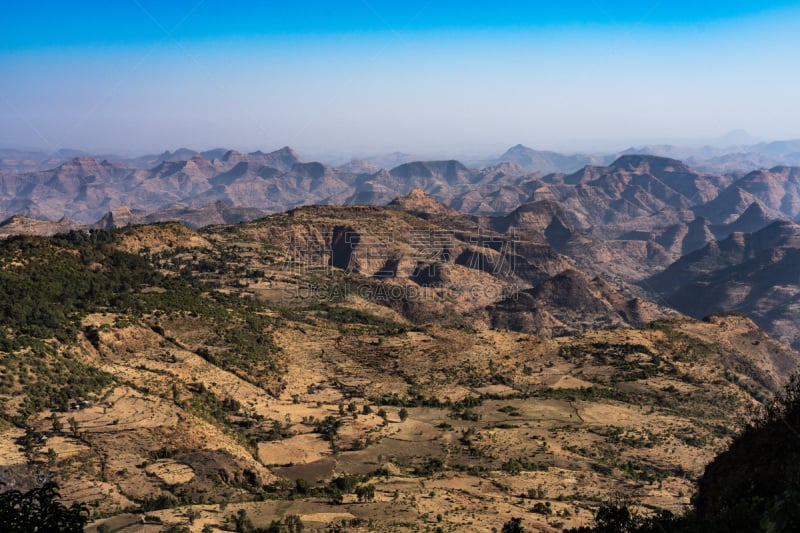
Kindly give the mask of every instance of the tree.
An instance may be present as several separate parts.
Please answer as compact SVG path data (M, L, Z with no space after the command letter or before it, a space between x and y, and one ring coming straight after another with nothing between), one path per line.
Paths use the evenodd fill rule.
M400 419L400 420L404 422L408 417L408 412L406 408L401 408L398 414Z
M344 498L344 496L341 490L335 488L331 490L330 489L329 494L330 500L329 500L332 505L342 505Z
M295 491L297 494L304 495L308 493L309 489L309 485L308 481L302 478L297 478L295 482Z
M77 436L79 428L79 427L78 423L74 417L70 417L68 420L68 423L71 431L74 436Z
M177 525L173 525L168 528L164 530L163 531L162 529L163 533L191 533L191 531L188 527L184 526Z
M53 412L50 418L51 418L52 425L52 429L54 433L59 433L63 430L63 425L59 418L55 412Z
M48 465L51 469L52 468L56 465L57 459L58 458L57 454L53 448L49 448L47 452L47 459Z
M284 436L284 429L282 423L278 420L274 420L271 422L271 426L267 436L267 440L273 441L282 439Z
M284 522L288 529L289 533L302 533L304 530L304 525L302 521L298 515L290 515L285 518Z
M315 431L321 434L321 437L325 440L333 442L337 435L338 431L343 425L342 421L333 416L329 415L324 419L315 424Z
M628 502L621 500L615 500L601 505L595 515L593 527L585 526L565 530L566 533L682 533L708 531L730 531L727 529L721 530L714 528L699 527L685 518L677 517L670 512L665 510L660 511L650 516L644 516L631 509Z
M5 533L37 533L41 532L82 533L88 520L88 510L84 504L74 503L68 508L58 501L59 493L57 484L49 482L40 487L24 493L16 490L11 490L0 494L0 522Z
M32 427L26 427L24 435L22 438L23 451L25 455L29 462L33 460L35 449L36 434Z
M504 524L502 528L501 533L526 533L527 530L521 525L521 518L515 517L510 519Z
M253 530L253 526L252 521L248 518L247 513L245 509L239 509L236 515L233 516L233 520L236 533L248 533Z
M282 520L273 520L269 527L265 529L260 529L256 531L267 533L302 533L304 530L304 525L298 515L289 515Z
M357 487L355 492L359 501L373 501L375 497L375 486L372 484L368 484Z

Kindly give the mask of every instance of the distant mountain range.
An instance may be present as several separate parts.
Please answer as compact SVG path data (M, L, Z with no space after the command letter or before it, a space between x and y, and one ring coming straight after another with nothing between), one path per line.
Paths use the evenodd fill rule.
M796 219L800 213L800 184L797 168L785 165L743 173L721 174L698 169L676 159L646 154L624 154L608 162L609 157L559 154L537 151L518 145L485 166L473 168L454 160L405 162L388 169L364 159L338 167L305 161L289 146L270 153L256 152L245 154L232 150L216 149L200 153L185 149L125 161L102 159L66 150L49 158L29 158L20 168L54 163L60 157L73 156L46 170L0 170L0 217L18 215L55 221L64 217L86 224L96 222L107 213L125 206L133 212L154 213L161 210L194 209L221 202L231 207L248 207L264 212L277 212L306 204L384 204L417 186L454 209L481 215L506 214L527 201L549 199L561 204L576 227L608 238L633 231L646 231L690 222L699 216L718 226L731 223L755 203L766 217ZM792 143L783 143L780 149L772 142L764 151L794 148ZM9 151L0 152L7 164Z
M484 168L506 163L518 165L525 171L547 173L557 172L572 173L587 165L608 165L622 155L653 155L681 160L698 169L714 173L745 173L753 170L783 165L800 167L800 139L759 142L744 131L738 130L729 133L705 146L697 147L669 144L649 144L632 146L619 151L585 154L538 150L519 144L510 148L501 155L469 160L468 167L473 168ZM92 153L81 150L65 149L50 152L31 149L0 148L0 170L11 170L17 172L29 172L52 169L73 158L89 156L99 160L107 160L127 168L150 169L165 161L186 161L198 154L209 160L221 159L232 149L216 148L208 150L196 150L185 148L134 157L128 157L107 153ZM381 168L390 169L410 162L432 159L429 157L401 152L360 156L349 162L338 156L332 160L322 157L323 161L347 171L362 171L375 172ZM256 158L264 153L258 151L246 155Z
M796 274L800 209L800 168L785 164L743 172L715 172L674 158L648 153L626 153L616 156L567 155L537 151L518 145L481 166L468 166L456 160L406 161L406 154L394 154L384 160L359 160L337 167L304 160L288 146L269 153L217 149L200 153L185 149L129 160L96 157L68 150L47 156L0 151L4 167L0 172L0 237L19 234L53 234L76 229L101 229L173 220L194 228L253 220L306 205L392 205L420 216L443 220L441 226L451 228L453 219L502 233L516 232L541 249L527 251L528 257L550 250L539 259L553 265L546 279L526 278L534 286L514 301L496 302L490 314L495 327L524 316L529 330L551 329L570 322L551 301L583 295L573 308L582 308L591 317L595 308L598 325L612 313L612 323L640 324L653 314L647 306L657 302L698 317L720 309L746 312L764 329L794 346L800 346L800 326L795 318L800 300L800 280ZM760 161L791 161L798 142L757 144ZM646 147L643 152L680 153L673 147ZM701 149L689 157L690 162L701 156L712 158L713 149ZM11 169L10 156L19 157L16 171ZM399 163L387 169L378 164L385 162ZM635 308L627 307L639 295ZM536 310L527 316L522 308ZM616 294L624 287L624 299Z

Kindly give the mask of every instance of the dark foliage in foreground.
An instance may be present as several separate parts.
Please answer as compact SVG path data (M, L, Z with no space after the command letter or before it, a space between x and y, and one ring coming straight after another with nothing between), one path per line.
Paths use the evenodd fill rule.
M634 512L624 503L609 503L598 509L593 526L570 529L567 533L614 533L726 532L754 532L763 531L772 533L800 531L800 376L794 375L781 394L764 406L733 441L728 450L718 455L708 466L698 482L697 492L692 500L692 508L683 516L675 516L665 510L653 516L644 517Z
M59 494L57 485L52 482L26 492L11 490L0 494L0 523L4 532L9 533L78 533L83 531L88 519L88 511L84 505L73 503L69 508L57 501Z

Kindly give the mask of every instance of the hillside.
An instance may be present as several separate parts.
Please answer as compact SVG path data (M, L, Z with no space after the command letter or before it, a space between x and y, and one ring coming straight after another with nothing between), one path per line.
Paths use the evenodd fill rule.
M745 313L774 337L794 346L800 346L800 332L796 319L798 290L800 283L797 273L798 249L800 242L800 226L784 221L775 223L754 233L734 233L721 242L714 241L702 249L685 256L646 282L647 286L663 294L667 304L684 313L699 317L720 310Z
M146 520L167 525L218 526L241 510L259 527L297 515L307 527L325 528L337 524L386 531L409 531L431 525L487 532L520 515L526 527L550 530L586 523L607 493L624 493L642 505L677 510L686 503L703 468L728 441L742 410L777 391L800 361L796 352L768 338L749 319L721 315L701 321L676 316L630 328L653 318L620 314L627 297L600 279L579 272L548 244L521 240L511 249L503 233L488 233L468 217L452 218L416 193L402 207L307 207L243 224L211 226L199 232L171 223L54 237L13 237L0 244L2 340L2 481L22 489L40 473L61 482L65 498L88 502L96 526L118 529ZM584 332L570 337L551 337L544 326L534 334L490 327L484 316L519 287L550 316ZM598 316L617 317L601 330L594 330ZM501 268L513 255L515 269Z

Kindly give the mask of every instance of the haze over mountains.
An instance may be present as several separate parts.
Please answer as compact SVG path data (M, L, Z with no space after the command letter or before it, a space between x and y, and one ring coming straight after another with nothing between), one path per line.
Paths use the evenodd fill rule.
M288 146L272 153L256 152L245 154L222 148L200 152L184 149L131 159L64 150L51 154L0 149L0 216L6 217L16 214L56 220L64 216L84 223L95 222L109 211L122 206L151 213L169 207L199 207L219 201L238 207L251 207L274 212L300 205L318 203L385 203L417 186L458 209L478 214L504 214L534 196L545 199L550 193L570 209L593 198L606 206L578 207L574 215L580 228L621 222L667 206L682 209L704 204L720 194L720 199L697 212L717 224L730 222L732 204L739 203L738 215L756 199L770 209L797 217L796 190L777 196L784 184L797 182L789 167L798 143L789 141L745 147L775 157L784 174L781 183L771 184L772 176L750 175L734 189L723 191L734 179L741 179L751 171L768 167L752 162L737 166L734 172L716 172L685 148L648 146L608 155L568 155L514 146L500 156L466 165L456 161L423 161L400 153L364 160L355 160L337 167L304 160ZM627 155L685 156L688 164L671 169L636 169L637 159ZM659 184L640 179L623 183L625 173L654 175L656 180L672 179L665 190L658 191ZM681 172L698 174L695 185L680 185ZM621 213L603 221L603 210L618 209ZM665 179L664 171L679 174ZM686 213L673 220L686 222ZM637 160L646 165L658 159ZM707 148L703 153L712 154L718 149Z
M727 443L736 413L774 393L800 365L800 168L784 164L746 171L716 172L675 158L641 152L603 156L563 155L515 146L500 157L470 165L454 160L418 160L394 153L385 160L355 160L338 167L304 159L288 146L272 152L179 150L125 161L69 152L62 162L47 158L25 170L0 169L0 257L5 323L0 397L17 426L6 429L0 473L16 487L28 483L30 464L44 464L45 448L67 498L88 502L105 514L95 524L133 528L139 517L124 510L145 509L166 524L184 524L188 517L158 506L195 505L195 518L221 526L229 500L266 527L269 523L258 499L266 493L314 528L370 519L395 532L398 511L409 525L428 522L429 504L450 510L439 522L472 530L476 519L497 530L511 513L526 512L528 525L545 531L586 523L600 495L618 491L653 506L680 511L704 465ZM13 376L30 363L36 387L23 387ZM529 511L532 499L546 501L554 516ZM28 433L39 439L23 456L18 445ZM56 422L69 416L78 429L68 432ZM420 491L418 500L390 496ZM47 346L35 361L26 353ZM530 493L533 480L548 490Z
M727 172L746 171L780 165L797 165L800 161L800 140L759 141L742 130L736 130L700 146L677 144L638 144L616 151L598 151L582 153L536 149L518 144L499 154L485 157L473 155L456 157L476 168L491 166L504 162L516 163L528 171L551 172L573 172L588 164L607 164L621 155L638 154L655 155L683 160L694 167L711 172ZM55 150L12 148L0 148L0 169L21 172L50 169L74 157L91 156L99 160L106 159L130 168L149 169L164 161L188 160L198 153L210 160L223 157L229 148L195 150L184 147L156 154L125 156L107 152L94 152L66 148ZM400 152L392 152L381 154L361 155L351 160L340 154L312 157L332 166L343 167L350 165L372 169L391 168L414 161L452 158Z
M800 347L800 326L794 318L800 284L790 266L796 246L791 237L767 239L766 235L790 235L800 218L800 169L786 164L746 171L747 163L735 172L716 172L653 153L684 154L692 161L718 153L710 148L690 153L674 147L650 147L611 156L568 155L538 151L517 144L499 157L469 166L455 160L415 161L407 154L391 154L384 159L358 160L336 167L306 160L290 148L246 154L221 148L200 153L185 149L126 160L100 158L68 150L48 156L3 152L0 188L0 235L27 234L49 235L73 229L110 228L172 220L194 228L252 220L305 205L393 205L442 220L441 227L453 229L454 221L503 233L511 231L549 250L558 266L532 280L531 290L510 301L496 301L484 317L488 322L538 333L568 331L564 306L547 302L569 300L568 309L595 310L597 324L639 324L658 314L644 308L655 303L698 317L720 310L745 312L770 333L796 347ZM797 142L752 145L738 152L791 161Z
M798 347L800 330L792 325L795 280L784 280L787 290L730 298L732 272L717 270L736 267L754 275L756 270L779 267L762 258L754 263L754 252L738 252L730 262L714 267L707 259L691 260L699 254L710 254L752 237L763 243L760 232L777 220L787 225L800 220L800 169L784 164L767 169L721 173L698 169L678 159L652 154L686 155L693 161L720 153L710 148L691 153L675 147L643 147L642 152L603 156L569 155L538 151L518 145L479 166L468 166L456 160L408 161L411 155L395 153L382 159L358 160L336 167L304 160L291 148L246 154L221 148L200 153L187 149L124 160L64 151L50 155L3 152L0 180L0 234L53 234L77 228L109 228L176 219L192 228L251 220L304 205L385 205L404 197L400 205L415 205L429 216L466 217L474 224L502 232L517 231L567 257L589 278L565 274L558 283L589 290L589 281L595 273L623 284L641 284L643 295L697 317L719 309L745 311L768 331ZM797 143L783 142L749 146L735 152L790 159ZM545 310L544 286L520 301L498 303L493 320L522 305ZM792 245L777 241L760 251L781 264ZM700 290L712 293L703 303L685 303L682 294ZM533 330L560 321L531 316ZM396 167L382 168L379 163L396 163ZM566 272L568 264L550 274Z

